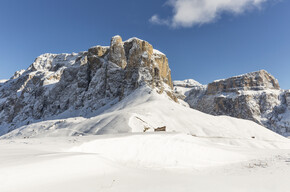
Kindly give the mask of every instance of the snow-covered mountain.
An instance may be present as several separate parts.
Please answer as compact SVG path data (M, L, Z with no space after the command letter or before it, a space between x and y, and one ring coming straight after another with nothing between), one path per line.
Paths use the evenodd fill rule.
M123 99L139 87L148 86L160 93L166 92L173 100L177 100L172 93L171 73L168 64L168 60L164 54L156 50L147 42L136 38L132 38L124 42L119 35L112 38L110 47L100 46L95 46L84 52L68 54L44 54L35 59L35 62L26 70L22 70L18 72L9 80L1 84L0 89L0 135L4 134L20 127L32 124L37 121L42 121L50 119L59 119L82 116L86 118L96 115L112 105Z
M3 79L1 80L0 81L0 85L6 82L7 81L9 80Z
M161 94L146 85L137 89L121 101L108 108L101 113L93 115L90 117L74 117L42 121L23 126L2 136L1 139L14 138L44 137L51 136L78 136L106 134L154 132L159 128L165 128L167 132L176 132L188 134L197 137L224 138L236 138L250 140L254 139L262 141L283 141L285 138L251 121L233 118L226 116L214 116L200 112L184 106L171 100L167 94Z
M251 120L256 122L278 133L286 136L290 136L290 91L280 89L278 81L274 77L264 70L254 72L233 77L226 79L214 81L206 86L198 86L193 89L187 90L184 100L193 108L206 113L214 115L226 115L239 118Z
M28 69L16 72L12 78L6 81L0 81L0 191L71 191L169 191L254 191L288 191L290 140L252 121L226 116L214 116L191 108L183 99L192 105L194 102L206 108L213 101L203 98L215 98L218 91L229 99L238 94L250 93L254 95L265 91L266 102L274 101L271 106L276 102L268 93L283 94L277 86L277 82L264 72L254 81L255 73L250 74L250 79L238 77L240 84L233 80L228 82L234 82L232 87L225 86L224 80L205 86L193 80L178 81L172 82L167 56L154 48L148 42L135 38L123 42L119 35L112 38L110 46L95 46L84 52L68 54L44 54L38 57ZM250 86L240 86L248 81ZM256 106L251 99L247 101ZM288 96L284 101L289 103Z
M193 80L175 81L175 90L171 78L171 73L166 55L156 50L147 42L134 37L123 42L119 35L112 38L110 46L95 46L84 52L68 54L44 54L38 57L28 69L16 72L11 79L0 85L0 132L3 138L11 138L18 137L22 138L50 136L72 136L136 132L152 132L160 130L171 132L180 132L200 137L219 137L270 140L283 138L253 122L227 117L217 117L202 113L190 108L180 99L185 95L190 99L194 90L200 93L206 92L211 86L204 86Z
M184 100L188 95L192 89L197 90L205 90L207 86L205 85L203 85L196 81L192 79L187 79L182 81L178 80L173 81L174 91L174 93L179 99Z

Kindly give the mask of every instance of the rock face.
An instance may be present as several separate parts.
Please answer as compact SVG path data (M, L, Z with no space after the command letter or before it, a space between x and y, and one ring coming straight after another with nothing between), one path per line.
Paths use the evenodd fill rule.
M208 86L200 86L190 90L187 94L185 100L192 108L214 115L225 115L254 121L278 133L286 136L290 135L290 91L285 91L280 89L278 82L275 78L264 70L254 72L222 80L218 80L208 84Z
M124 42L120 36L116 36L112 38L110 47L100 46L93 47L84 52L68 54L44 54L35 59L34 63L26 70L19 71L9 80L0 83L0 136L23 125L33 122L53 118L60 115L64 117L83 116L89 116L96 113L109 104L114 104L128 95L137 88L141 86L148 86L157 90L161 93L165 91L173 100L177 100L172 93L172 89L171 74L166 56L152 47L148 42L135 38L130 39Z
M127 64L127 60L125 54L124 46L122 40L123 39L119 36L116 36L112 38L111 43L109 55L109 60L114 63L115 63L119 66L124 69L125 68Z
M240 90L254 90L259 91L257 90L274 89L278 90L281 88L280 87L277 80L271 75L264 70L260 70L260 71L250 73L243 75L237 76L230 78L222 80L218 80L208 84L207 93L208 94L215 94L219 92L236 92Z

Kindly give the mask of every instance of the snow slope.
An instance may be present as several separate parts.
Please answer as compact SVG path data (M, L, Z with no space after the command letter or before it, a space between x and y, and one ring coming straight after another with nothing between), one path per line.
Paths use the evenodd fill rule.
M0 79L0 84L4 83L9 80L5 79L2 79L1 81Z
M215 191L230 192L235 191L258 192L284 192L289 191L290 161L290 150L282 150L273 146L273 149L261 149L259 140L253 140L251 147L234 146L229 144L224 144L205 138L199 138L184 134L170 133L143 133L139 134L124 134L97 136L17 139L0 141L0 177L1 183L0 192L59 192L68 191L73 192L84 191L88 192L103 191L154 191L158 192L163 191L173 192L178 191L199 191L208 192ZM238 142L248 144L246 140L238 140ZM228 139L234 141L238 139Z
M97 114L91 114L91 118L77 117L61 119L61 116L53 120L42 121L34 124L26 125L7 134L1 137L2 139L13 138L43 137L52 136L81 136L94 134L95 135L123 133L138 133L146 131L151 133L157 128L166 126L166 132L178 132L200 137L211 137L212 139L227 138L232 138L250 141L257 140L268 146L270 141L272 145L277 141L288 141L287 139L251 121L238 119L225 116L212 116L184 106L174 102L165 94L159 94L147 86L143 86L135 91L120 102L112 106L108 105L104 107L104 111Z
M114 105L108 104L98 111L86 118L84 117L63 118L59 116L54 119L40 122L24 126L1 137L0 144L0 192L33 192L92 191L145 191L156 192L165 191L170 192L179 191L184 192L196 190L206 192L216 191L229 192L235 191L258 192L285 192L289 190L290 163L290 144L289 140L251 121L222 116L214 116L203 113L174 102L165 93L160 94L146 86L139 88L121 101ZM153 132L156 128L166 126L167 132Z

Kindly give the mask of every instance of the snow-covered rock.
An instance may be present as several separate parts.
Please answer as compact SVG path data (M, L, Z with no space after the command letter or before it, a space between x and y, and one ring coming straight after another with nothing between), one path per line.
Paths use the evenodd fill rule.
M184 100L188 95L192 89L199 90L205 90L207 86L205 85L203 85L196 81L192 79L187 79L182 81L178 80L173 81L174 91L174 92L178 99Z
M157 90L146 85L137 89L121 101L112 106L108 106L106 110L98 114L91 113L91 117L71 116L70 118L58 116L58 119L46 120L41 121L22 126L0 137L2 139L41 137L78 136L112 134L154 132L156 128L165 127L167 132L171 132L187 134L196 137L215 139L220 139L226 143L230 141L226 138L235 138L237 142L231 141L231 145L240 145L239 140L245 140L244 146L253 146L252 141L260 143L260 147L271 147L270 141L287 141L287 139L279 135L252 121L225 116L217 116L209 115L182 105L171 100L166 93L159 94Z
M274 78L274 77L264 70L260 70L260 71L253 72L233 77L226 79L221 80L217 80L209 84L208 87L207 94L215 94L219 92L233 92L241 90L261 90L270 89L279 90L280 88L279 83L278 85L278 80Z
M116 36L112 38L111 43L110 49L109 60L114 63L115 63L122 68L125 68L127 64L127 60L125 55L125 51L122 39L120 36Z
M181 132L196 136L219 137L269 139L275 137L272 132L267 130L253 122L235 119L230 117L214 117L197 111L184 106L184 102L179 104L180 99L185 99L193 107L205 112L213 114L223 114L253 120L261 124L265 122L265 119L275 111L279 112L276 119L283 119L287 122L281 115L287 116L287 109L276 107L287 103L285 98L289 98L289 94L279 90L278 85L274 78L264 71L250 74L249 77L240 76L230 80L214 82L218 89L211 85L205 86L193 80L174 81L175 89L171 80L171 73L166 55L159 51L154 49L152 45L135 37L123 42L119 35L112 38L110 47L100 46L91 47L85 52L66 54L44 54L38 57L28 69L17 72L11 79L0 85L0 135L4 138L54 136L66 136L139 132L153 132L160 129L172 132ZM231 103L234 98L238 98L238 105ZM231 110L238 116L226 113ZM230 82L232 87L226 86L226 82Z
M288 91L285 91L285 95L286 101L287 106L290 108L290 90L286 90Z
M190 87L199 87L203 85L198 82L192 79L187 79L182 81L178 80L173 81L173 85L175 86L184 87L192 88Z
M7 79L2 79L1 81L0 79L0 84L2 84L6 82L7 81L9 80Z
M218 80L211 83L205 88L204 87L192 89L187 93L185 100L192 108L214 115L225 115L254 121L278 133L286 136L290 134L290 121L289 110L290 96L289 91L281 90L277 80L271 75L264 70L254 72L221 80Z
M0 136L22 126L27 125L37 121L62 117L85 116L85 117L92 116L92 113L100 113L101 109L111 105L123 99L133 91L139 87L144 86L148 86L155 89L160 93L166 92L171 98L176 100L172 92L171 74L166 56L160 52L154 51L152 45L145 41L135 38L123 42L121 36L116 36L112 38L110 47L99 46L93 47L86 51L78 53L66 54L51 54L47 53L37 57L32 65L26 70L22 70L18 72L9 80L0 84Z
M6 82L9 80L3 79L1 80L0 81L0 87Z

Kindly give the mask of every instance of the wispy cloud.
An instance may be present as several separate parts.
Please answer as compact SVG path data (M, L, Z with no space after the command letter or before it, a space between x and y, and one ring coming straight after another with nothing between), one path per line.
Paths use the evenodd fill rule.
M255 8L260 8L263 3L268 0L168 0L166 4L173 8L173 16L169 19L164 19L160 18L157 14L153 15L150 19L150 22L154 24L167 25L173 27L191 27L197 25L209 23L215 21L220 18L222 13L231 13L237 15L243 13L248 10Z
M162 19L156 14L152 16L149 21L154 24L163 25L170 25L170 21L165 19Z

